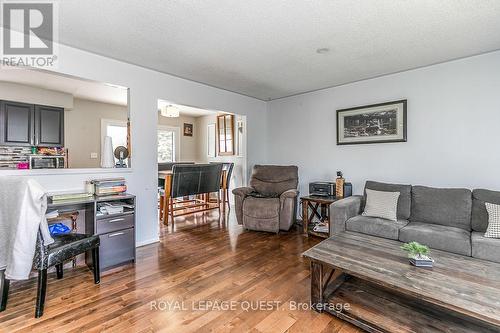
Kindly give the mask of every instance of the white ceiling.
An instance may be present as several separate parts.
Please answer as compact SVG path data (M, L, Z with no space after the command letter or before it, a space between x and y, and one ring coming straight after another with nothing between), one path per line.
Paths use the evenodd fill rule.
M80 79L73 77L36 70L22 69L0 69L0 81L10 82L24 85L67 93L72 95L78 98L126 106L128 101L127 88L115 86L98 82Z
M169 1L155 0L65 0L59 2L60 39L62 43L178 76L266 100L350 82L500 49L500 0L292 0L173 0ZM329 48L330 52L321 55L315 51L319 48Z
M172 105L179 109L179 114L184 116L199 117L207 115L214 115L218 112L217 111L213 111L184 105L172 103L172 102L162 100L158 100L158 109L159 109L164 106L167 106Z

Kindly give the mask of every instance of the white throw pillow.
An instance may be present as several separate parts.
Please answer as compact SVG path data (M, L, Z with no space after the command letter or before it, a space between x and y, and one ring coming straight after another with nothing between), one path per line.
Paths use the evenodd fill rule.
M489 218L488 221L488 227L484 236L484 237L493 238L500 238L500 205L489 203L485 203Z
M390 220L397 221L397 206L400 192L392 192L378 191L366 189L366 202L364 210L362 214L364 216L381 218Z

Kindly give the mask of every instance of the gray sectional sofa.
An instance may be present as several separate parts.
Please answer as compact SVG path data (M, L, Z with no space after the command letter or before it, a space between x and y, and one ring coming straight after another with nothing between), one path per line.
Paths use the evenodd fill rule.
M395 184L389 184L371 181L367 181L364 188L379 191L400 192L397 211L397 222L378 218L362 216L366 195L349 197L338 201L330 206L332 221L330 226L331 236L346 231L361 233L379 237L397 240L404 242L415 241L427 245L431 248L500 263L500 239L485 238L484 234L488 225L488 214L485 206L485 202L500 204L500 192L481 189L472 190L457 188L447 189Z

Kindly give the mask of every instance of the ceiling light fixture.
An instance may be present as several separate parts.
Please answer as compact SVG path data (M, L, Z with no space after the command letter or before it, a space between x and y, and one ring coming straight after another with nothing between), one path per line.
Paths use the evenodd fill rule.
M180 111L178 108L172 105L167 105L169 106L162 106L160 110L161 117L162 116L172 118L174 118L179 117Z
M326 54L330 52L330 49L328 48L318 48L316 51L316 53L321 54Z

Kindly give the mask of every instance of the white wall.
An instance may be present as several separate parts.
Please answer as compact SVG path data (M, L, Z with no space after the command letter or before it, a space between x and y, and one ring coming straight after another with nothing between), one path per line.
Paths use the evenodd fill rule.
M105 103L75 98L73 110L65 110L64 126L65 136L64 144L68 151L68 160L70 168L99 168L101 159L101 119L120 120L126 122L128 117L128 108L125 106ZM98 158L91 158L91 153L96 153Z
M70 94L52 90L29 86L10 82L0 81L0 99L2 100L15 101L25 103L61 107L69 110L73 108L73 96Z
M59 72L101 82L112 83L130 88L131 144L133 153L132 170L113 170L113 174L101 174L91 170L75 171L69 169L59 175L37 173L33 177L49 190L58 190L83 188L85 180L97 177L109 177L113 175L124 175L127 179L130 192L137 195L137 219L136 238L139 245L158 240L157 197L157 170L156 131L158 119L157 112L157 99L169 100L177 104L191 105L202 108L234 112L248 116L248 137L255 137L248 146L248 163L252 165L265 160L266 156L266 103L262 101L190 81L167 75L72 48L61 45L59 49ZM0 175L28 175L26 171L14 171L0 171Z
M307 185L310 181L335 179L335 170L343 170L346 180L353 182L355 193L361 193L365 181L369 179L382 181L440 186L500 189L500 51L469 58L305 94L269 102L269 158L272 163L299 165L300 189L302 194L308 193ZM398 143L336 146L336 110L351 107L395 100L408 99L408 143Z

